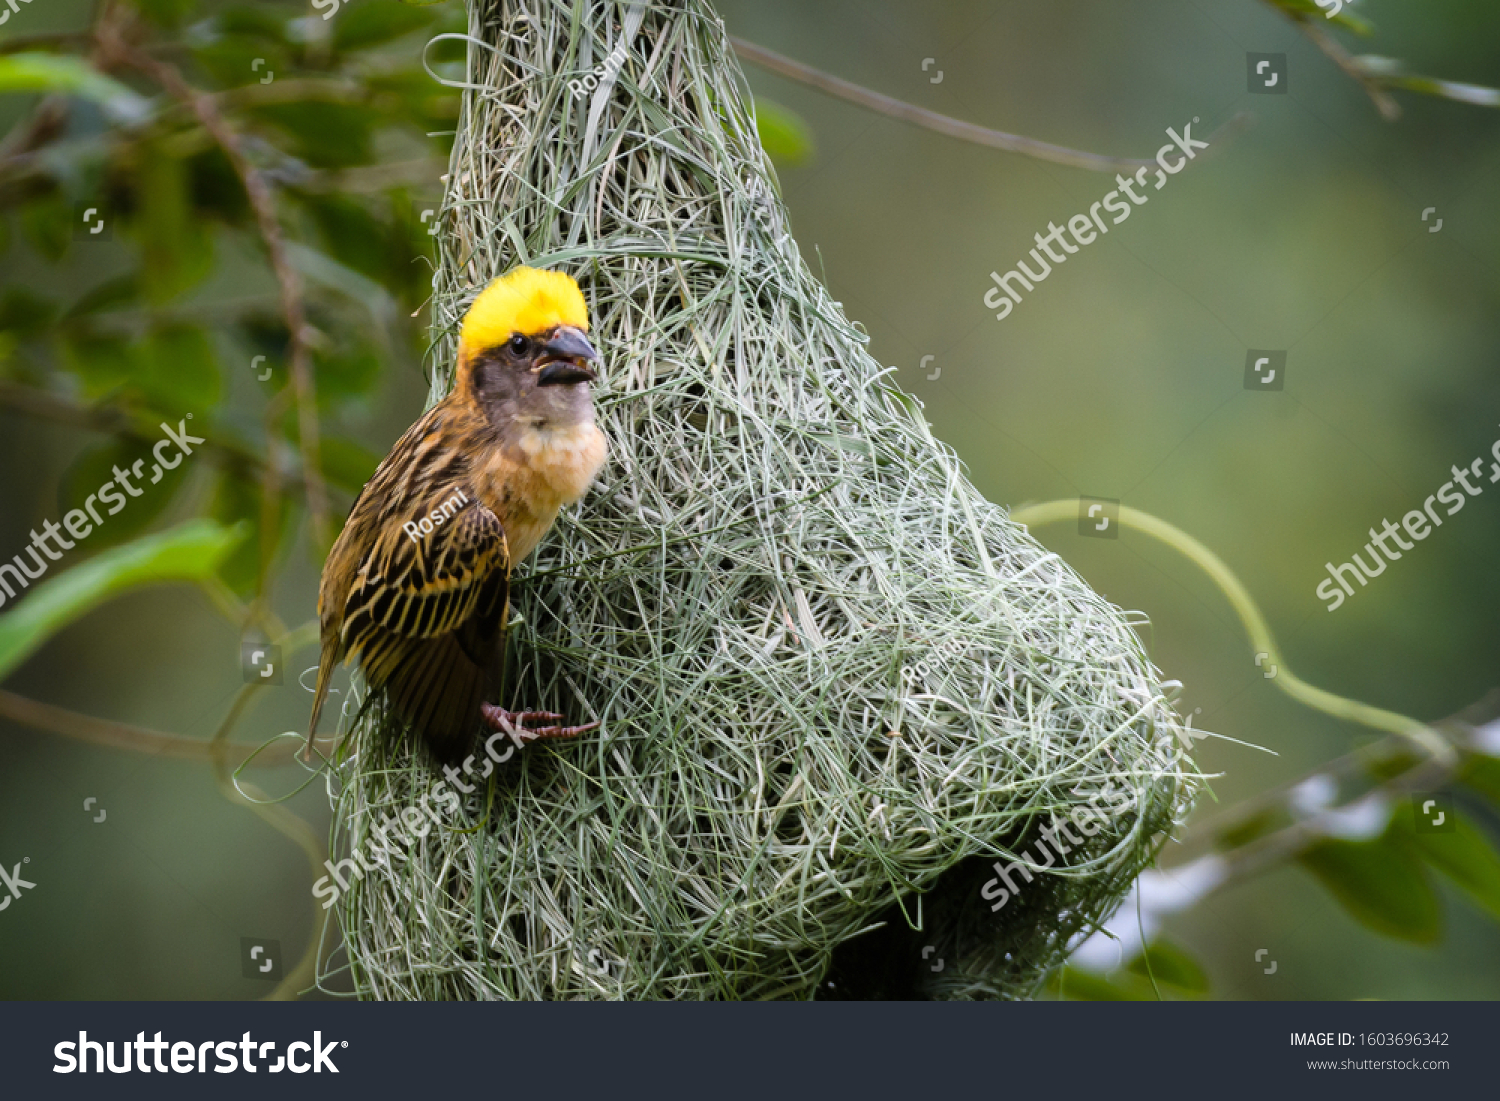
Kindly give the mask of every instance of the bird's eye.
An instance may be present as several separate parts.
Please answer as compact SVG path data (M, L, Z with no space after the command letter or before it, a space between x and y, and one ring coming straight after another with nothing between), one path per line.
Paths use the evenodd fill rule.
M529 345L527 338L521 334L517 334L512 336L509 342L509 349L516 355L520 355L525 353Z

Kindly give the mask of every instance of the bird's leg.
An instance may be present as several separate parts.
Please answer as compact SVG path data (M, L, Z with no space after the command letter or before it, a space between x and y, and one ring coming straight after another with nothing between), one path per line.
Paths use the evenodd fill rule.
M543 738L567 738L574 737L598 728L601 723L595 722L579 726L566 726L556 725L565 717L558 713L539 711L512 711L487 703L481 703L481 712L486 722L495 730L509 735L520 744ZM528 727L524 724L535 721L546 721L554 725L535 728Z

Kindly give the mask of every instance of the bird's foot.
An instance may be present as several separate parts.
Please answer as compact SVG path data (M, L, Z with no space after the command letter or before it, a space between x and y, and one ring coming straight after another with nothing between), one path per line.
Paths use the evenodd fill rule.
M484 702L480 708L484 719L494 730L507 734L520 745L543 738L571 738L598 728L601 723L595 722L578 726L566 726L558 725L564 716L558 713L539 711L512 711ZM528 727L526 723L544 721L552 725L534 728Z

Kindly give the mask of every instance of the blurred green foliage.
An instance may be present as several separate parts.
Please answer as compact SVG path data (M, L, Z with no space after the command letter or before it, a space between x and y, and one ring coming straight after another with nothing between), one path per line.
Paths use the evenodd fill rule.
M420 196L437 197L459 97L424 73L420 58L424 35L461 29L461 7L367 0L328 24L297 3L155 2L99 4L88 33L0 41L0 91L27 93L0 148L0 216L9 269L29 273L0 290L0 373L12 405L45 393L54 418L84 420L89 409L111 408L130 426L196 415L195 431L215 444L209 511L221 522L261 525L265 466L276 453L282 481L296 487L306 474L296 467L296 418L285 399L288 332L244 181L194 110L119 53L89 48L109 36L173 65L196 94L208 98L274 195L275 211L301 279L323 442L323 475L347 500L373 471L378 456L345 433L347 416L369 402L383 376L422 351L419 312L426 297L434 242L412 214ZM69 508L147 445L128 433L85 448L65 477L60 507ZM245 598L300 530L298 494L275 539L250 542L221 564L222 579ZM104 527L81 549L94 554L147 528L192 482L174 477ZM197 307L223 278L260 287L207 316ZM270 372L256 394L246 386Z

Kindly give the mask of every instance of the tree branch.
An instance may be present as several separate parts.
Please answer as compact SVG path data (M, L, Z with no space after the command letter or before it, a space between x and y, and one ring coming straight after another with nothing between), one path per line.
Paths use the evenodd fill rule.
M987 128L909 104L826 73L732 35L730 40L735 50L743 59L789 79L886 116L917 125L952 138L1067 166L1102 172L1115 172L1155 166L1156 160L1113 157L1077 150L1006 132ZM1209 137L1210 145L1248 125L1250 115L1238 114Z
M165 758L211 763L216 759L216 749L213 743L86 715L32 699L0 688L0 716L27 727L59 735L90 744ZM232 745L222 749L225 758L238 768L254 754L256 765L274 766L291 762L297 746L288 739L286 746L276 743L256 755L256 747Z
M1289 13L1285 13L1314 44L1344 72L1361 85L1386 121L1394 121L1401 116L1401 107L1360 65L1357 60L1321 27L1307 20L1292 18Z

